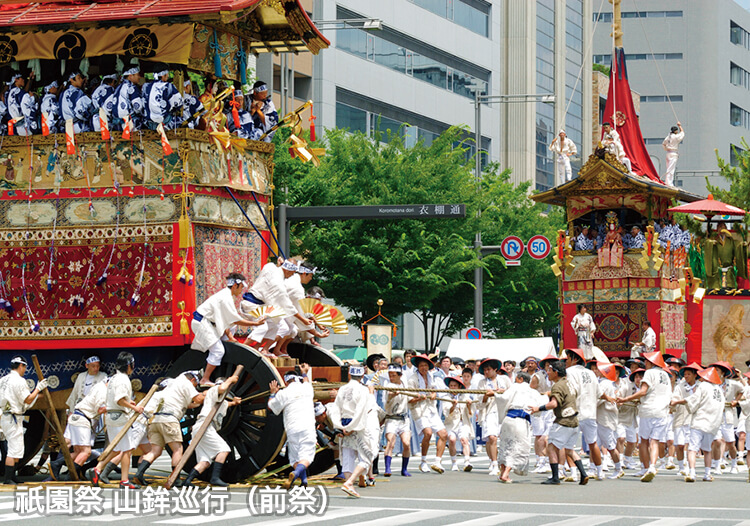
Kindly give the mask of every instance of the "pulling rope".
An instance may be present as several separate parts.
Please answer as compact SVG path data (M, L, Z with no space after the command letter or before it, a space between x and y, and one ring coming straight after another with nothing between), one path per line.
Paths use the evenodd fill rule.
M638 17L641 27L650 52L652 56L653 62L660 80L666 97L670 107L677 122L679 122L679 118L677 115L673 105L665 83L657 63L655 57L654 53L640 15ZM636 11L639 11L638 5L636 0L633 0Z
M270 245L265 239L249 217L248 215L229 187L225 187L227 191L234 201L244 216L253 228L260 238L261 240L269 250L275 257L279 257L278 253L272 249ZM281 248L279 246L279 252L281 252ZM283 251L282 254L283 257Z

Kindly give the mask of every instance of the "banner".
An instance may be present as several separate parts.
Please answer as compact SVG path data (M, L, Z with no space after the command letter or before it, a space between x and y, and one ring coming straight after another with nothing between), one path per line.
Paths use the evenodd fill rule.
M190 54L193 38L193 24L164 25L80 29L61 31L30 32L0 35L0 65L32 59L65 60L79 60L83 58L105 55L123 55L148 60L180 64L187 64Z
M367 332L366 346L368 356L375 354L382 354L391 361L392 339L393 326L389 325L384 325L366 324Z

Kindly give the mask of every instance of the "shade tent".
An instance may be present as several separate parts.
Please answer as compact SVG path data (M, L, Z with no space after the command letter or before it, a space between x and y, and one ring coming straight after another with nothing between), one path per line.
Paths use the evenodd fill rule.
M451 339L446 354L452 358L461 358L465 360L474 359L494 358L502 361L511 359L517 363L530 356L540 359L552 354L557 354L553 339L549 337L539 337L537 338L507 339L481 339L477 340L467 339Z
M678 213L685 213L702 214L707 216L722 215L727 215L742 216L746 215L746 211L742 209L722 202L714 199L710 194L707 199L681 205L673 207L668 209L669 212Z

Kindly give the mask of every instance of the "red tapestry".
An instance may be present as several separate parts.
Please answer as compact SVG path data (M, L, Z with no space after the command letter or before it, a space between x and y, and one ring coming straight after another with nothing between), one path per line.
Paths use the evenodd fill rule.
M606 353L623 353L630 350L629 341L640 341L642 323L647 320L647 306L645 302L636 302L601 303L594 304L593 316L597 329L594 335L594 344Z
M0 309L0 339L15 338L104 338L172 335L172 272L173 228L171 224L147 226L145 237L143 226L120 226L115 239L115 227L64 228L56 230L54 247L52 251L52 229L34 229L27 239L24 231L5 231L0 244L1 297L10 301L13 312ZM23 267L29 310L23 296ZM40 326L39 332L32 332L31 326L35 318ZM96 285L106 271L106 280ZM141 280L141 269L145 260L145 266ZM52 270L50 274L50 258L52 254ZM133 305L134 294L139 298Z

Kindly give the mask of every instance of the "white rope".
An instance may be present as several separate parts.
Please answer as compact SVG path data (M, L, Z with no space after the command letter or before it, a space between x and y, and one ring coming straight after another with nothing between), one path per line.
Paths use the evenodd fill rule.
M659 68L651 45L640 15L638 18L646 41L654 63L657 73L659 77L664 90L665 95L677 122L681 121L677 115L677 114L673 105L665 83ZM637 5L636 0L633 0L636 11L640 11Z
M613 75L617 73L617 64L618 64L616 52L616 25L614 13L615 7L613 2L612 34L612 55L610 71L610 81L612 88L612 93L613 113L611 119L611 129L617 132L616 116L617 112L616 107L616 83ZM603 118L603 122L607 122L607 117L606 114Z
M582 60L578 75L570 97L568 100L563 117L563 124L557 128L564 128L565 123L569 108L581 78L586 62L586 57L590 57L593 44L593 40L605 0L602 0L600 4L595 23L594 24L585 53L582 57Z

